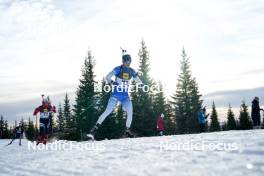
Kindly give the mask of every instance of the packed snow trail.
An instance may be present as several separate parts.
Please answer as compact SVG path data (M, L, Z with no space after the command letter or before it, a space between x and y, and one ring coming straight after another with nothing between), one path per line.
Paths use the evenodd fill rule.
M96 175L105 175L109 176L126 175L151 175L184 175L200 176L229 175L235 176L248 175L263 175L264 171L264 130L253 130L249 131L234 131L210 133L156 137L112 140L108 140L92 142L74 142L72 145L72 150L65 151L61 150L39 150L28 149L28 141L24 140L19 148L17 139L11 146L5 146L10 140L0 140L0 175L46 175L85 175L89 176ZM183 143L186 144L190 142L195 145L205 142L207 144L211 143L216 144L235 144L231 150L213 150L208 148L204 150L187 150L185 149L177 150L176 146ZM58 141L57 144L66 145L70 144L70 141ZM87 145L88 149L83 150L77 147Z

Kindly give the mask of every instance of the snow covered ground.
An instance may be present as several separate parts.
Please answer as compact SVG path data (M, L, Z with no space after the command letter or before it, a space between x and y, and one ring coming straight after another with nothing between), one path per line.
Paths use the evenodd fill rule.
M251 131L234 131L188 135L127 139L98 141L96 142L82 142L58 141L46 146L41 145L37 148L26 140L22 140L22 146L18 147L18 140L9 146L5 146L10 140L0 140L0 175L85 175L89 176L94 175L105 175L109 176L130 175L184 175L201 176L224 175L260 175L264 175L264 130L253 130Z

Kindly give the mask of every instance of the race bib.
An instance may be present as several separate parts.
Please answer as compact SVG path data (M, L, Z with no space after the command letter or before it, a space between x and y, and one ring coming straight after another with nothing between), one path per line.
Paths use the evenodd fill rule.
M124 80L129 80L129 73L123 73L122 77L123 77Z
M45 110L41 113L40 114L40 118L49 118L49 113L47 109L43 109Z

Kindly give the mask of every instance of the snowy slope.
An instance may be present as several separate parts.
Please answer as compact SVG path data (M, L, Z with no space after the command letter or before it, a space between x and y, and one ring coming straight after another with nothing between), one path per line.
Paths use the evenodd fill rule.
M32 148L28 149L28 141L24 140L20 148L17 141L9 146L5 146L10 140L0 140L0 175L88 175L105 175L109 176L126 175L192 175L197 176L226 175L264 175L264 130L254 130L250 131L234 131L214 133L188 135L127 139L98 141L94 143L90 142L72 143L72 150L69 151L70 141L60 141L52 145L64 146L67 151L60 148L51 148L51 144L47 150L41 150L42 144L38 149L34 150ZM198 148L190 150L190 144L195 145L205 144L206 147L202 150ZM219 144L222 146L227 146L224 151L221 148L215 149L213 147ZM188 148L179 147L181 143ZM86 145L86 148L80 148ZM211 148L207 147L211 145Z

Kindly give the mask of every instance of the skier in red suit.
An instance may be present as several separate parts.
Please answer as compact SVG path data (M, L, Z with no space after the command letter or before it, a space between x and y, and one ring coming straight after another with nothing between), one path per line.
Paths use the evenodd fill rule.
M56 107L51 105L51 104L48 97L47 98L43 98L42 105L36 108L34 111L33 115L35 116L39 113L40 113L40 117L39 121L40 129L38 137L37 146L41 141L43 137L43 144L46 144L47 142L50 124L51 123L52 113L56 113Z

